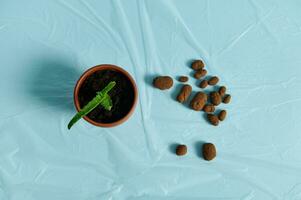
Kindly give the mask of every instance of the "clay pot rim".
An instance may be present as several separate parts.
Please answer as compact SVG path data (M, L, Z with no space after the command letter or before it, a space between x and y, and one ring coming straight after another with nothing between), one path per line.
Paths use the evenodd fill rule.
M134 80L130 74L122 68L118 66L110 64L101 64L90 68L84 72L78 80L74 89L74 103L77 111L81 110L80 109L79 99L78 98L79 90L86 79L86 78L97 71L106 70L111 69L109 70L114 70L119 72L126 76L130 81L132 85L134 92L134 101L130 110L124 117L114 122L108 123L102 123L94 121L86 116L83 117L86 121L96 126L103 127L112 127L117 126L121 124L127 120L133 113L135 109L137 102L138 96L138 92L136 84Z

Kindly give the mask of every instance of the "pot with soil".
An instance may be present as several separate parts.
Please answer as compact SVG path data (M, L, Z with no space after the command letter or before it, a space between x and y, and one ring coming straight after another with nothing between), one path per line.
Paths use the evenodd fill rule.
M86 105L91 104L91 100L95 100L95 95L106 88L112 83L114 83L113 87L109 89L106 95L108 96L110 105L108 110L101 103L89 111L86 115L82 116L85 120L92 124L96 126L105 127L111 127L116 126L126 121L130 117L134 110L137 102L138 94L137 87L134 80L128 72L121 68L114 65L104 64L102 65L98 65L87 70L80 78L77 83L75 87L74 94L74 101L76 109L80 114Z

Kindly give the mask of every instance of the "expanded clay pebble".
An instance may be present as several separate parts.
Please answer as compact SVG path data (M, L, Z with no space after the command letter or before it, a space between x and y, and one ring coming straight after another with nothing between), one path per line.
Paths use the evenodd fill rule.
M221 96L222 97L225 95L226 91L226 87L225 86L221 86L219 89L219 93Z
M180 82L187 82L188 81L188 77L186 76L180 76L179 79Z
M187 84L183 85L183 86L180 92L177 97L177 101L181 103L185 102L189 97L191 93L192 89L192 87L190 85Z
M207 70L203 69L196 71L194 75L194 78L199 79L202 77L203 77L207 74Z
M219 105L220 104L222 100L220 94L218 92L214 91L215 92L211 92L210 95L210 99L212 104L215 105Z
M208 84L211 85L215 85L219 82L219 78L216 76L211 77L208 81Z
M199 111L203 108L207 101L207 95L205 93L201 92L197 92L193 99L192 99L190 103L190 107L194 110Z
M153 83L154 87L155 87L161 90L165 90L171 88L173 85L173 79L171 77L167 76L160 76L156 77L153 81Z
M203 109L203 111L207 113L211 113L215 111L215 109L214 105L210 104L206 104Z
M219 120L217 116L213 114L207 114L208 121L213 125L216 126L218 126L219 122Z
M228 104L231 100L231 95L227 94L224 96L223 103Z
M202 60L195 60L192 64L192 66L191 64L192 69L197 70L203 69L205 65L204 64Z
M219 112L218 117L219 120L222 121L225 119L227 114L226 110L223 110Z
M205 143L202 148L203 158L208 161L213 160L216 156L216 149L214 144L210 143Z
M205 80L203 80L200 82L199 87L203 89L207 87L208 85L208 81L204 79Z
M176 149L176 153L178 156L182 156L186 154L187 152L187 146L185 145L178 145Z

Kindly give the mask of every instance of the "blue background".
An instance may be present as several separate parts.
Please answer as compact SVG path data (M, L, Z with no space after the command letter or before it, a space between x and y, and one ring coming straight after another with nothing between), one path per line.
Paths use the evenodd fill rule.
M121 200L172 200L221 199L262 200L277 199L294 200L301 199L301 125L300 121L301 95L301 1L297 0L203 0L92 0L86 1L48 0L0 0L0 157L0 200L96 200L100 199ZM95 127L81 119L69 132L66 125L75 112L72 99L74 85L81 74L88 68L101 63L111 63L121 66L132 74L138 85L139 99L134 115L125 123L117 127L108 129ZM170 91L160 91L151 86L152 78L157 74L175 77L192 73L187 63L196 58L204 59L209 74L220 76L220 85L226 85L233 98L231 104L220 106L228 111L228 118L216 128L206 122L202 112L195 112L173 100L180 83L176 82ZM202 142L213 142L219 154L213 162L206 162L199 156ZM189 154L184 157L177 157L171 152L176 143L187 143ZM199 90L194 79L190 78L189 82L195 91Z

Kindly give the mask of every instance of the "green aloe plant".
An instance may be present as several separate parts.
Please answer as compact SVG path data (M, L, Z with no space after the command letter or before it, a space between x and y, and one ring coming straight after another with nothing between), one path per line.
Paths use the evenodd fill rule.
M100 104L101 105L107 110L111 110L112 106L112 101L108 93L116 84L116 82L115 81L111 81L104 89L99 92L97 92L96 96L86 105L72 118L68 125L68 129L69 129L80 119L84 116L85 116L89 113Z

